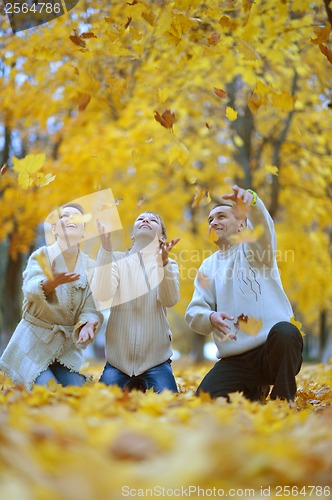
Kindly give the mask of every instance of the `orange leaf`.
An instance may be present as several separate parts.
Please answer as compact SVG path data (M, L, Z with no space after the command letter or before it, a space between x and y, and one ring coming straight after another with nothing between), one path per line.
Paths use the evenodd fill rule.
M0 173L1 176L5 174L7 171L8 167L7 162L2 166Z
M168 109L164 110L161 116L158 111L154 111L155 115L155 120L161 124L164 128L170 129L172 128L175 121L175 114Z
M332 50L328 49L325 45L321 44L319 44L319 46L321 53L325 55L329 62L332 64Z
M225 98L227 96L227 92L222 89L221 89L214 87L214 92L217 96L221 98Z
M328 40L329 35L331 31L331 25L328 21L324 27L318 27L314 28L314 32L316 36L316 38L315 39L311 38L311 42L315 44L319 45Z
M76 31L74 35L70 35L69 38L73 43L84 48L86 47L86 43L82 38L81 36L77 35L77 33Z
M97 38L97 36L92 32L85 32L81 34L80 37L84 39L93 38Z
M258 334L263 324L261 318L256 319L256 318L242 314L238 316L237 321L234 325L235 327L248 334L254 336Z
M79 93L76 99L76 103L77 101L79 111L81 111L85 110L91 99L91 96L88 94L83 93Z
M220 34L215 32L211 34L211 35L208 39L208 44L211 46L216 46L220 39Z

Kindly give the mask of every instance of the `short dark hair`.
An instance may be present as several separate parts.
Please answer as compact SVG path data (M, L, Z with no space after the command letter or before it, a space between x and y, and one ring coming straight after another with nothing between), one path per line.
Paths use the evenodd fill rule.
M59 209L63 209L69 207L71 207L77 209L79 211L84 215L85 212L84 211L83 207L79 203L73 202L69 202L59 207Z
M225 203L222 202L215 204L211 209L210 211L215 209L216 208L220 207L225 206L232 208L233 208L234 205L233 205L229 203Z

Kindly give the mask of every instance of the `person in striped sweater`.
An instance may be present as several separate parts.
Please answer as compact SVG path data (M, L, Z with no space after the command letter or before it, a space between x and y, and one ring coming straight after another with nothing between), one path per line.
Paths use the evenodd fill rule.
M177 262L169 257L170 250L178 243L179 237L168 242L165 225L161 217L153 212L143 212L134 222L132 233L133 246L125 252L113 251L110 233L105 233L105 226L98 220L97 225L101 242L92 287L94 297L103 309L103 303L110 304L110 316L107 324L105 349L106 363L100 381L108 385L118 385L124 390L139 389L144 391L151 388L158 393L166 389L175 392L179 391L171 367L172 345L172 335L167 317L167 308L174 306L179 301L179 272Z

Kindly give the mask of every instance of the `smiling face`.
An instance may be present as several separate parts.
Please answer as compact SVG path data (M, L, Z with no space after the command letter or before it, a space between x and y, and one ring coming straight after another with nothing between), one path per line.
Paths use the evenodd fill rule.
M216 244L220 247L224 246L229 247L231 244L230 237L235 234L242 231L246 225L246 221L242 219L237 219L235 215L231 206L225 205L221 205L213 208L210 213L208 217L209 229L214 231L217 237Z
M159 240L162 239L166 239L165 234L164 227L160 218L158 215L152 212L144 212L138 216L134 224L133 229L132 236L135 241L138 239L146 239L152 241L156 236Z
M52 230L59 244L64 243L62 244L68 247L78 244L81 240L84 235L85 231L85 224L83 221L83 216L82 212L78 209L71 206L67 206L59 209L59 218L56 223L52 226Z

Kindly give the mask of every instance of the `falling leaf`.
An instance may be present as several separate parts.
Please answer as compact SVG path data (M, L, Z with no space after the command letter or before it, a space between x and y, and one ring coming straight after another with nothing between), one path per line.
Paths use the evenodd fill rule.
M79 224L83 223L84 224L88 223L92 218L92 215L89 213L81 214L77 213L70 217L70 221L75 223Z
M91 95L84 93L79 92L75 100L78 106L79 111L84 111L88 105L91 99Z
M247 315L242 314L238 316L237 321L234 325L237 328L243 332L253 336L257 335L261 329L263 324L261 317L257 319L251 316L247 316Z
M270 94L271 104L275 107L283 111L292 111L294 107L295 100L295 96L292 96L289 92L285 91L280 91L282 92L274 92Z
M194 197L194 199L191 206L193 207L191 208L197 208L200 202L203 198L206 192L205 188L204 188L198 187L200 188L196 188L196 193Z
M212 128L212 126L207 122L206 121L205 125L208 130L211 130Z
M211 46L215 46L219 42L220 38L221 37L219 33L215 32L211 34L211 35L208 39L208 44Z
M170 93L169 89L165 88L161 89L158 89L157 96L159 102L162 103L163 103L169 98L170 94Z
M227 92L222 89L214 87L214 92L218 97L222 98L226 98L227 94Z
M1 176L5 174L6 173L8 168L8 164L6 162L1 168L0 174Z
M38 254L36 255L36 259L40 267L45 275L49 280L53 280L54 278L51 266L48 257L43 250Z
M127 29L131 23L132 21L132 17L128 17L127 20L127 21L124 26L124 29Z
M303 326L301 322L297 320L296 320L294 316L293 315L290 319L290 323L291 323L298 328L298 329L303 337L305 336L305 334L302 330L302 326Z
M230 121L234 121L236 120L238 115L237 111L235 111L232 107L228 106L227 105L226 112L226 116Z
M138 206L136 207L140 207L145 203L146 199L147 198L143 197L141 198L140 198L136 205Z
M46 157L44 153L38 154L31 154L22 159L13 158L13 168L16 173L18 173L18 183L23 189L27 189L33 185L37 177L37 174L44 164L46 160Z
M216 243L218 241L219 237L217 233L214 228L209 228L207 240L212 243Z
M274 175L278 175L278 170L279 170L277 166L270 165L266 165L264 168L266 172L268 172L270 174Z
M322 44L322 43L327 41L331 32L331 25L328 21L324 27L314 27L314 32L316 36L316 38L311 38L311 42L318 45Z
M185 144L179 142L179 143L172 148L169 153L169 162L170 164L176 161L181 165L184 165L187 161L189 156L189 152Z
M75 45L85 48L86 47L86 43L82 37L78 35L77 34L76 30L74 35L70 35L69 38Z
M332 64L332 50L328 49L324 44L319 44L319 47L322 54L326 56L327 60Z
M114 204L112 203L104 203L99 206L97 210L100 211L102 211L110 209L114 207Z
M268 101L267 100L267 96L265 95L260 95L255 92L252 92L252 93L248 95L248 106L250 110L255 115L257 111L262 105L266 105Z
M204 274L203 272L199 270L197 273L197 281L200 286L204 289L210 289L211 285L210 281L209 276Z
M155 120L161 124L164 127L171 130L175 121L175 114L168 109L164 110L161 116L158 111L154 111L155 115Z
M86 39L93 38L97 38L97 36L92 32L83 32L80 36L81 38Z

